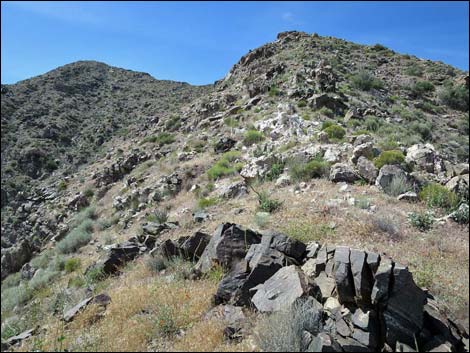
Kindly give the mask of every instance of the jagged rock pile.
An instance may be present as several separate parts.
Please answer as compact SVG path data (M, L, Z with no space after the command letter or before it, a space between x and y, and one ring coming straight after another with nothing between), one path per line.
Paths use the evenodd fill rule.
M95 175L94 177L96 186L100 186L109 184L117 181L123 178L123 176L129 173L139 164L149 159L151 156L150 154L139 150L133 150L128 156L120 158L114 163L110 167L106 167L102 172Z
M465 330L442 313L432 295L416 285L407 267L395 262L387 256L342 246L320 245L316 243L306 245L283 234L272 232L263 234L229 223L220 225L207 244L207 236L199 236L201 246L207 245L195 267L195 273L208 273L216 263L222 266L228 271L220 283L214 301L219 304L251 307L260 312L267 313L290 309L298 300L308 299L316 319L315 332L304 332L303 345L307 351L415 351L452 351L468 349L468 335ZM155 248L158 254L164 256L179 256L178 249L184 241L166 241Z

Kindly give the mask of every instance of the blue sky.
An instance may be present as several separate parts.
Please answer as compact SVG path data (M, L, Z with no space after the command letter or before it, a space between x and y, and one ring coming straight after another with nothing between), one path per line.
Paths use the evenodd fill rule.
M468 71L469 13L469 2L222 2L24 2L1 1L1 83L11 83L44 73L59 66L78 60L97 60L116 66L149 73L156 78L188 82L194 84L207 84L223 77L233 65L249 50L275 39L278 32L295 29L327 36L333 36L364 44L380 43L398 52L411 54L422 58L442 61Z

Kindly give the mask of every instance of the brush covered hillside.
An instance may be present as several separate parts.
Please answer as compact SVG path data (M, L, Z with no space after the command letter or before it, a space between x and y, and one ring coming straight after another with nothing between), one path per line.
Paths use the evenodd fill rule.
M74 63L29 80L2 87L2 349L16 351L202 351L451 351L468 350L469 270L468 208L469 162L469 73L444 64L397 53L381 45L363 46L339 39L292 31L280 33L275 41L246 53L224 78L209 86L195 87L91 62Z

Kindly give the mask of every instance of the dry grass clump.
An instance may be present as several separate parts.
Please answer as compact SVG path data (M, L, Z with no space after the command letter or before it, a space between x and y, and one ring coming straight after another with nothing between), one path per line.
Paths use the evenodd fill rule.
M141 261L119 279L112 282L110 287L106 289L112 300L101 319L98 314L99 310L95 305L90 305L67 326L63 326L58 318L51 318L49 328L46 333L41 336L43 350L58 350L58 338L63 349L85 351L146 351L153 340L170 346L180 330L185 331L200 320L202 316L210 307L212 296L216 288L216 283L210 280L192 281L173 278L171 273L167 276L155 276L145 268L145 264ZM23 348L31 349L32 341Z

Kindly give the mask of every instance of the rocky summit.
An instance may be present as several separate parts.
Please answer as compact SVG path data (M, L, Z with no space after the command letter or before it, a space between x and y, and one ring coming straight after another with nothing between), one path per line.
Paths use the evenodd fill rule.
M469 75L450 65L401 54L378 44L368 46L291 30L243 56L220 81L204 86L157 80L150 75L83 60L60 67L45 74L1 88L1 205L2 351L339 351L428 352L469 350L469 188Z

